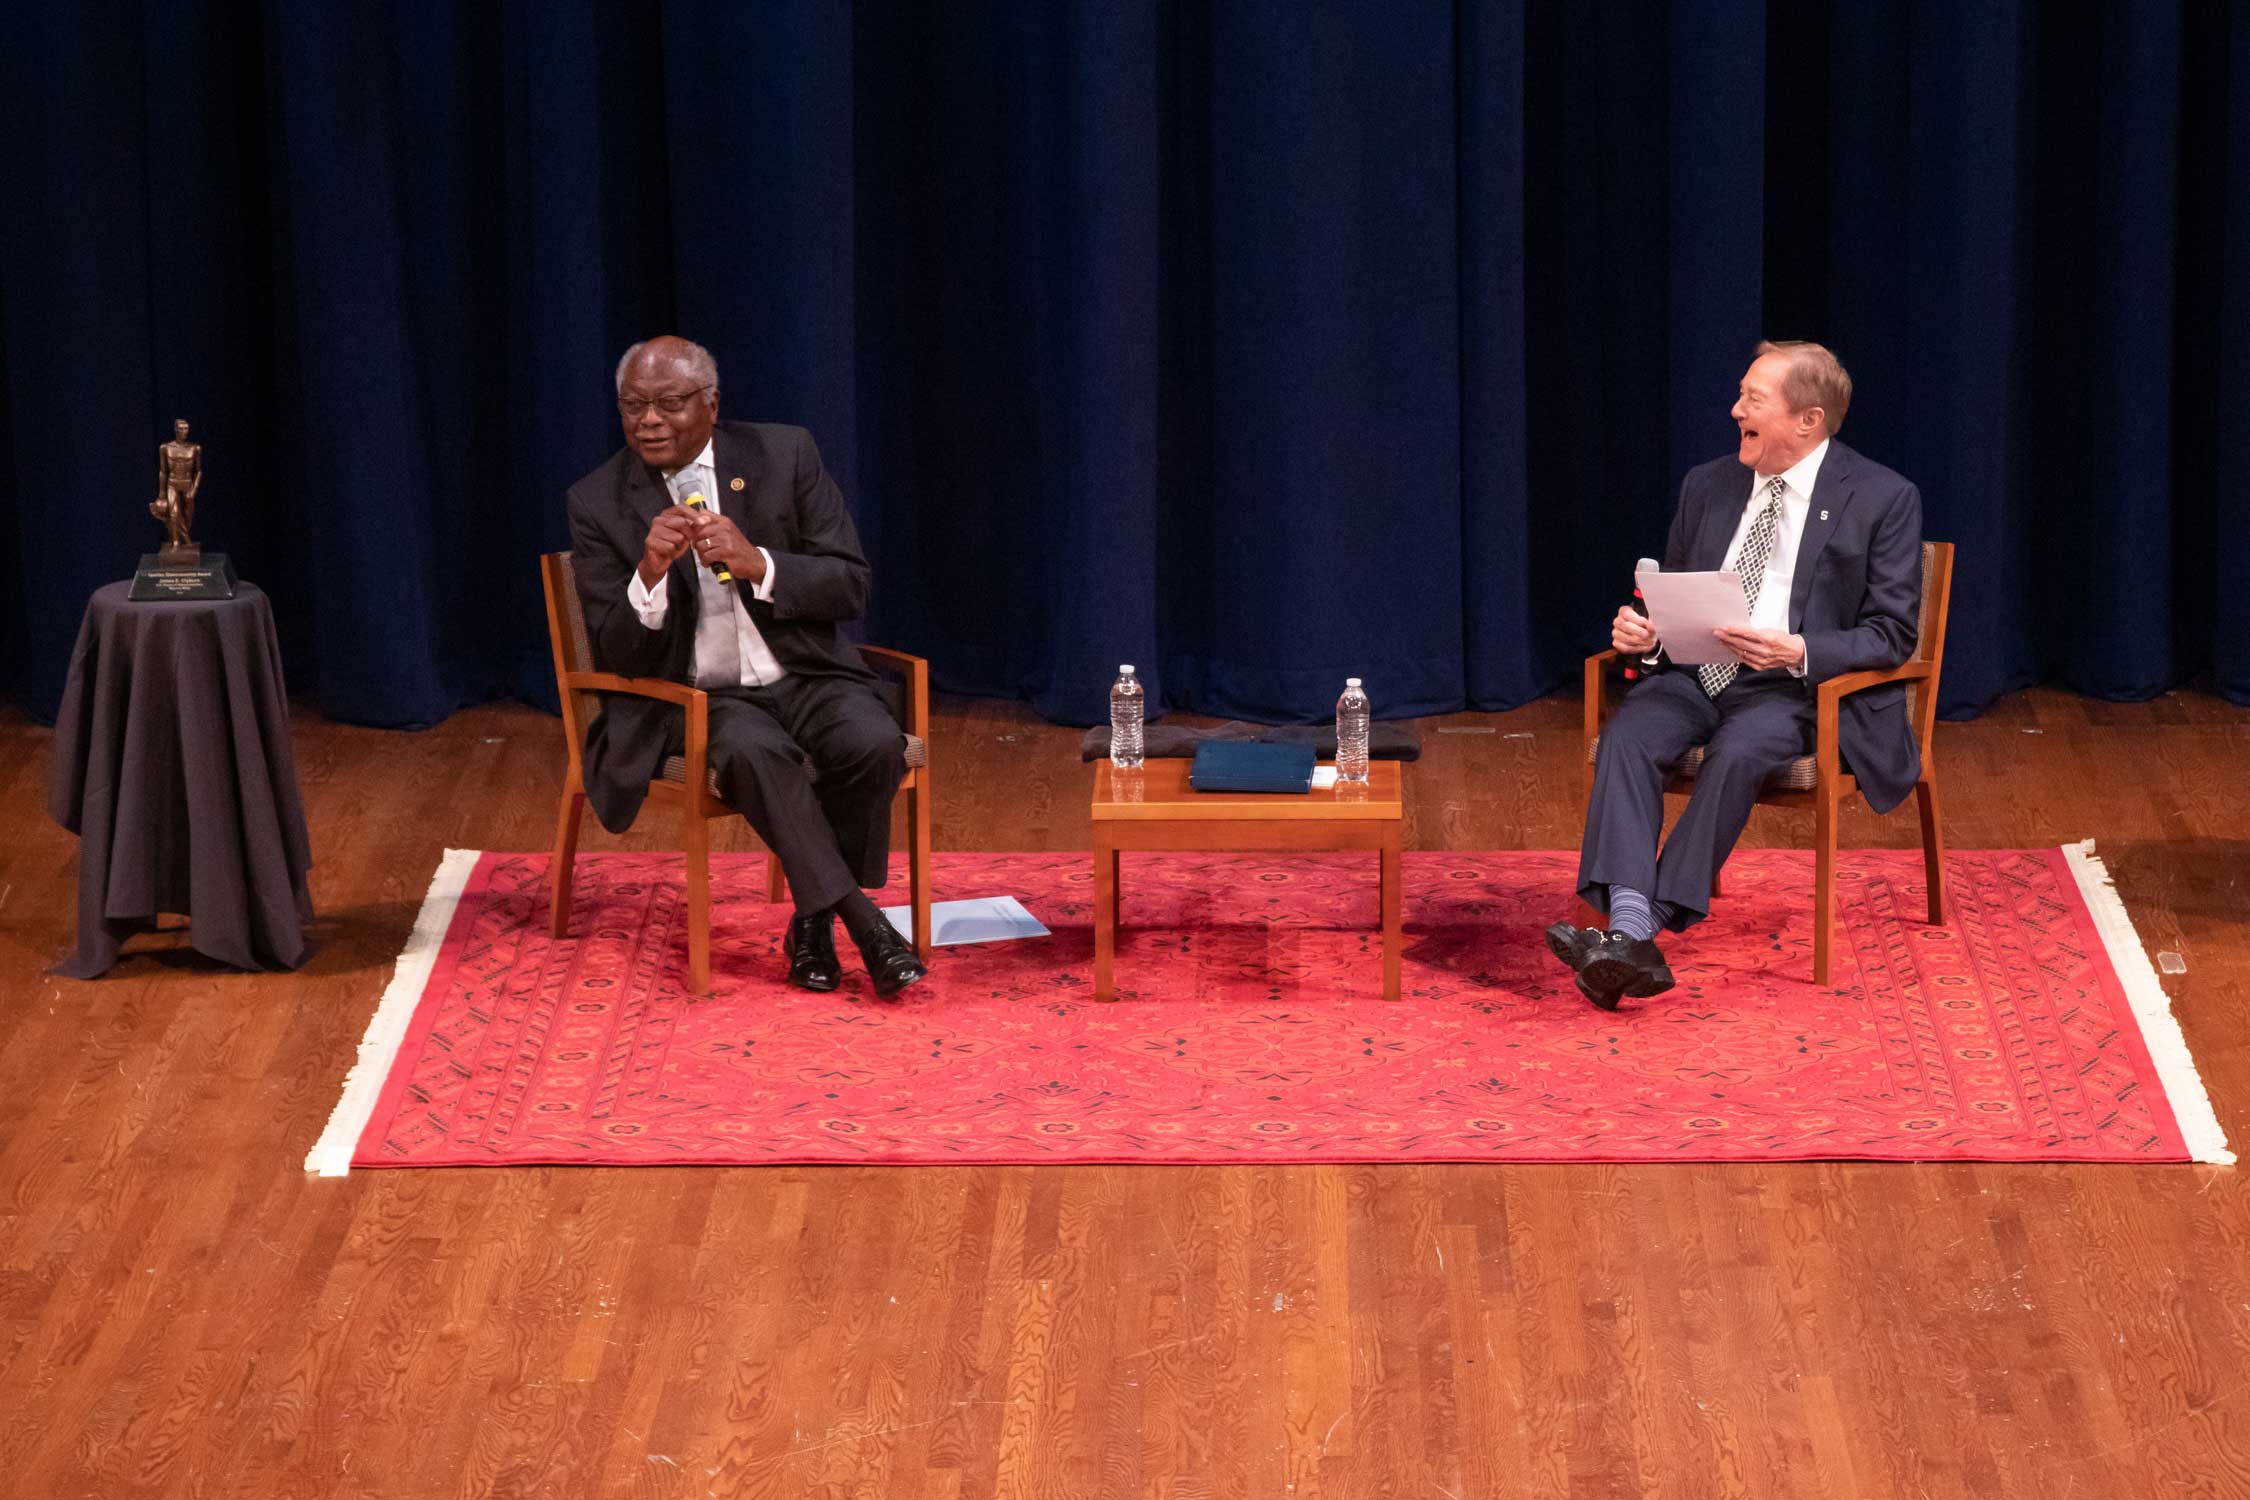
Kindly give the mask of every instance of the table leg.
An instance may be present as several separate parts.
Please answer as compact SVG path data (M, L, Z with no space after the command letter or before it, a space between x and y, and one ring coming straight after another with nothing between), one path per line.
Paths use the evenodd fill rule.
M1118 863L1116 851L1105 834L1097 831L1094 842L1094 934L1095 944L1094 977L1095 1000L1102 1002L1114 1001L1114 951L1118 895L1117 888Z
M1402 925L1401 904L1402 858L1400 832L1394 827L1386 832L1381 852L1381 909L1384 985L1384 999L1395 1002L1401 998L1402 974Z

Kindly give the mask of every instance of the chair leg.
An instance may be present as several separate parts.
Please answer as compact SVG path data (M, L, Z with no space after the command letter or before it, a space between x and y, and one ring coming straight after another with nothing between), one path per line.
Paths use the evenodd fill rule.
M1815 797L1815 892L1814 979L1816 984L1825 986L1830 983L1834 925L1834 883L1837 843L1838 806L1834 790L1823 789Z
M710 909L708 827L706 819L691 806L685 813L684 837L688 910L688 979L691 992L700 996L710 992Z
M785 874L777 855L770 848L766 854L767 876L767 901L772 904L781 904L787 897Z
M926 782L907 792L910 835L910 879L913 945L926 962L932 951L931 889L932 881L931 814L929 789Z
M1098 1003L1115 1001L1114 970L1118 908L1117 878L1119 867L1116 850L1109 844L1108 824L1096 823L1093 855L1094 875L1094 998Z
M1579 926L1600 931L1607 927L1606 915L1588 902L1581 900L1578 905ZM1596 762L1590 755L1584 761L1584 794L1582 810L1582 820L1591 813L1596 771Z
M1947 919L1944 880L1945 848L1940 820L1938 793L1933 776L1926 775L1915 787L1921 822L1925 855L1928 919L1932 926L1942 926Z
M1710 896L1714 901L1723 895L1723 868L1712 873Z
M550 936L557 939L567 938L568 933L573 884L575 852L586 799L583 791L573 786L564 792L559 808L557 835L550 870Z

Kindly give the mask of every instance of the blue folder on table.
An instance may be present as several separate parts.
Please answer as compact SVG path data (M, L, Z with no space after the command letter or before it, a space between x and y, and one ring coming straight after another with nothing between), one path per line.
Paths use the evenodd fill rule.
M1199 744L1190 773L1190 785L1197 791L1309 794L1316 757L1313 745L1232 741Z

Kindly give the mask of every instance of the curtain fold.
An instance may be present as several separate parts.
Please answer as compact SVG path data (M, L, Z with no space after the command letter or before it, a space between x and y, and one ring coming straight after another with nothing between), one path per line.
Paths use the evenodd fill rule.
M2185 55L2191 80L2188 140L2204 144L2192 171L2183 172L2184 196L2194 227L2178 345L2183 356L2178 383L2189 404L2177 446L2178 494L2195 502L2184 513L2186 536L2180 555L2191 565L2175 585L2175 596L2189 603L2185 615L2210 642L2217 689L2234 702L2250 704L2250 591L2241 581L2250 577L2250 418L2250 273L2250 27L2237 10L2212 5L2189 12L2195 25Z
M1822 338L1859 384L1844 439L1922 485L1927 533L1960 546L1944 709L1958 716L2037 680L2127 700L2199 679L2250 703L2250 24L2235 7L2191 2L2072 12L2017 0L1766 6L1753 0L1402 0L1388 5L994 0L956 6L643 0L335 8L236 0L26 10L0 55L11 214L0 225L0 530L5 691L51 717L84 597L154 547L153 449L185 415L210 467L197 533L272 594L293 686L332 717L410 727L497 695L554 701L533 555L565 544L562 491L617 446L610 371L626 343L669 328L706 342L721 362L725 414L805 424L851 500L877 573L867 636L930 656L941 686L1026 700L1053 720L1098 721L1118 662L1137 663L1159 706L1278 720L1325 718L1348 674L1390 715L1512 706L1571 683L1644 553L1658 552L1683 469L1732 447L1732 390L1758 336Z

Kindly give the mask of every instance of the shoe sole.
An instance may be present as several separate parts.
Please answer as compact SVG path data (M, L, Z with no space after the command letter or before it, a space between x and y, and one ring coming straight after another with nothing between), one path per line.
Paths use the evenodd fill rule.
M1581 994L1591 1003L1605 1012L1615 1012L1618 1008L1619 992L1600 992L1589 985L1585 976L1582 972L1576 978L1575 983Z
M832 993L840 987L840 976L821 982L814 982L791 975L787 982L792 986L812 993Z
M1619 958L1604 956L1597 956L1588 960L1579 971L1579 977L1589 991L1615 996L1624 994L1640 973L1636 966Z
M1633 998L1650 998L1674 988L1675 980L1669 969L1665 967L1653 973L1644 975L1628 986L1624 993Z
M1575 972L1577 968L1578 957L1567 944L1564 938L1550 930L1544 934L1546 943L1551 954Z
M1649 973L1620 958L1598 957L1589 961L1580 972L1580 977L1589 991L1633 998L1650 998L1674 988L1675 980L1667 966Z

